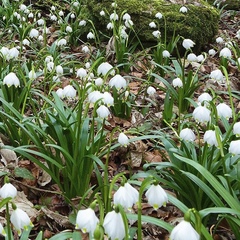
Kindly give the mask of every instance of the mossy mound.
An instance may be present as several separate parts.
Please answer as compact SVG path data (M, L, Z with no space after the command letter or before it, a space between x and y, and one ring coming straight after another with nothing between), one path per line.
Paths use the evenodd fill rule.
M131 15L131 18L134 24L134 28L138 34L140 40L144 43L152 44L157 41L152 34L152 32L157 29L151 29L148 24L153 21L159 22L160 30L163 36L165 31L164 26L164 19L156 19L155 15L158 11L165 17L166 21L167 39L170 39L174 33L184 37L192 39L196 44L196 50L200 50L203 46L212 41L217 32L218 28L219 13L216 9L204 1L201 0L187 1L192 3L184 5L188 8L188 13L180 13L179 10L182 5L178 4L174 4L166 0L117 0L117 13L120 15L124 11ZM109 22L109 18L100 16L100 11L103 10L111 14L114 10L111 5L113 1L109 0L87 0L86 5L89 17L94 23L97 29L103 32L106 32L106 26Z
M240 11L240 0L225 0L220 3L220 7L223 7L224 5L224 9L232 10L236 10ZM216 0L209 0L207 1L211 4L215 4L213 3L216 2Z

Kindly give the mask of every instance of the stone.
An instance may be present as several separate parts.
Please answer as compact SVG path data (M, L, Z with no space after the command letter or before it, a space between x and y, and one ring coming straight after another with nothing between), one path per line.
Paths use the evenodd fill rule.
M116 0L117 6L116 10L120 17L123 12L129 13L134 24L134 28L138 36L142 43L150 45L156 44L156 39L151 32L158 29L153 29L149 27L149 23L153 21L156 23L158 22L163 39L165 38L165 25L164 18L166 21L166 38L169 42L174 34L178 34L184 38L190 38L196 43L195 48L196 51L200 51L203 46L213 41L214 37L217 33L218 27L219 14L218 10L204 1L200 0L186 0L184 6L188 9L187 13L180 13L179 11L183 4L179 4L179 0ZM97 30L109 35L109 31L107 31L106 26L110 21L108 16L104 17L100 16L100 11L103 10L111 14L114 9L111 5L113 1L107 0L85 0L86 8L84 11L85 17L92 20ZM157 19L155 15L158 11L165 17L161 19Z

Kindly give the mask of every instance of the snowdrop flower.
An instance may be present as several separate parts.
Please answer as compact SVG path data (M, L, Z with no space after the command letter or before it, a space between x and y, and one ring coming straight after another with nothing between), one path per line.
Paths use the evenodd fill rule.
M95 214L94 210L92 208L88 208L84 210L79 210L77 214L76 223L76 229L82 229L80 230L84 233L90 233L88 234L92 237L98 223L99 223L99 219L98 218Z
M28 14L28 18L33 18L34 16L32 12Z
M11 59L15 58L16 59L18 57L19 53L18 49L15 47L14 47L10 49L8 54L7 59Z
M214 70L211 72L209 77L212 79L214 79L214 80L222 82L224 78L224 76L222 72L220 71L222 70L217 69L215 70Z
M3 80L3 84L5 84L9 87L11 87L13 85L16 87L20 86L20 82L18 78L15 73L11 72L9 74L5 76Z
M76 91L74 87L70 85L68 85L64 87L63 90L63 96L69 98L75 98L76 96Z
M105 12L103 10L101 11L100 12L100 16L105 16Z
M110 21L113 21L111 20L116 21L120 18L119 17L118 14L115 12L111 14L110 17Z
M60 82L60 78L59 77L61 76L56 75L52 77L53 82Z
M50 19L53 21L57 21L57 16L53 14L53 15L50 16Z
M105 232L108 236L109 240L110 238L113 240L120 240L124 239L125 235L125 229L122 216L120 212L116 212L115 210L112 211L107 213L107 214L104 219L103 225Z
M190 53L189 55L188 53L187 60L190 62L197 62L197 57L194 53Z
M110 115L110 111L109 110L106 106L102 105L96 110L96 111L99 118L103 118L103 119L108 117Z
M240 31L239 29L236 33L236 36L239 40L240 38Z
M213 130L207 130L204 134L203 138L204 142L205 142L209 145L207 146L214 146L218 147L218 144L215 131Z
M114 87L119 90L122 88L126 88L127 82L126 84L126 80L120 75L118 74L116 75L112 78L110 79L109 84L110 87Z
M63 69L61 65L57 65L55 69L56 72L58 76L64 75L63 74Z
M110 21L107 25L107 29L109 30L113 29L113 23L111 22Z
M44 24L44 20L42 19L41 19L37 20L38 27L39 26L43 26Z
M98 101L103 98L103 94L98 91L93 91L88 94L88 99L90 103L94 103Z
M2 55L6 58L9 54L9 49L6 47L2 47L0 51Z
M216 106L218 116L221 117L228 119L232 117L232 110L228 105L224 103L221 103L217 105L217 108Z
M86 20L82 20L79 22L79 26L86 26L86 22L87 24Z
M169 51L165 50L163 50L162 54L163 58L169 58L170 56L170 55Z
M173 79L172 83L174 88L178 87L180 87L178 88L183 87L183 83L181 79L180 78L176 78L174 79Z
M71 26L67 26L66 28L66 32L71 33L73 31Z
M147 88L147 94L151 96L152 96L156 93L156 89L154 87L150 86Z
M156 28L158 26L154 23L156 22L150 22L149 25L150 28Z
M191 129L187 128L185 128L181 130L179 135L181 139L186 141L193 142L196 138L195 134L194 133Z
M110 5L114 8L118 7L117 6L117 3L114 2Z
M90 31L87 35L87 39L94 39L95 37L93 33L91 32Z
M159 38L161 37L161 32L158 30L154 31L152 33L154 37Z
M125 183L124 186L120 186L118 190L115 193L113 197L113 201L115 206L119 204L125 209L131 211L132 207L136 202L137 204L139 194L137 190L128 183Z
M179 11L179 12L183 13L187 13L188 9L184 6L182 6Z
M216 53L217 52L213 49L210 49L208 52L208 53L210 56L214 56Z
M95 81L94 81L96 86L102 86L103 84L103 79L99 77L100 78L95 79Z
M59 16L62 16L60 17L64 16L64 12L62 10L60 11L59 12Z
M120 34L123 39L127 39L128 38L128 34L126 32L124 28L122 28Z
M185 220L183 220L175 227L174 228L171 233L169 239L172 240L188 240L186 239L193 240L200 240L200 236L199 235L189 222Z
M89 53L90 52L90 48L89 50L88 46L84 46L83 45L82 50L84 53Z
M118 143L121 143L119 144L126 147L129 143L129 140L127 136L123 133L120 133L118 139Z
M110 93L108 92L104 92L102 95L104 104L105 104L109 107L114 105L114 99Z
M185 49L187 50L193 47L195 44L191 39L184 39L182 44Z
M5 183L0 190L0 197L3 198L9 198L7 197L15 198L17 194L17 189L10 183Z
M240 144L240 140L234 140L236 141L231 141L229 147L229 153L231 153L233 155L240 155L240 146L239 148Z
M127 13L126 12L123 16L123 20L126 21L127 21L131 19L131 16Z
M73 12L70 16L71 19L74 19L75 18L75 14Z
M91 66L90 62L86 62L85 65L86 69L89 69ZM93 74L93 73L92 72L92 74Z
M60 46L65 46L67 43L66 39L59 39L61 40L57 40L57 46L62 47Z
M20 11L24 12L27 8L27 6L23 4L22 3L19 7Z
M216 43L220 43L219 44L224 42L223 38L222 37L218 37L217 39L216 37Z
M197 62L203 62L204 58L204 55L202 54L200 55L198 55L197 58Z
M202 104L203 103L212 101L212 96L208 93L202 93L198 98L198 102Z
M36 79L37 75L36 77L36 74L34 70L31 70L28 74L29 79L32 80Z
M28 46L30 45L30 43L28 39L24 39L22 42L23 45Z
M10 219L10 220L14 227L17 231L19 236L21 235L22 229L27 230L29 226L32 227L33 225L27 213L22 210L18 208L16 208L12 213Z
M195 108L192 114L194 119L199 122L202 123L206 123L210 121L210 113L211 113L209 109L208 109L204 106L199 106Z
M160 19L164 16L159 12L155 14L155 17L159 19Z
M52 72L54 68L55 64L54 66L54 62L48 62L47 65L47 70L50 72Z
M46 56L45 61L45 63L53 62L53 57L51 55L47 55L49 56Z
M130 28L134 25L132 20L130 19L131 20L126 20L125 22L125 26L128 28Z
M87 75L87 71L83 68L81 68L77 70L77 75L76 73L77 77L79 77L80 79L84 79Z
M114 70L112 65L107 62L104 62L100 64L97 69L97 74L100 75L106 76L107 74L108 73L112 75L116 74L115 73L115 70Z
M78 7L79 6L79 2L75 1L73 4L74 7Z
M56 95L57 94L59 98L63 99L64 97L63 89L61 88L60 88L56 91Z
M238 138L240 135L240 122L236 122L233 126L233 134L237 136Z
M229 48L226 47L222 49L219 54L219 57L230 58L232 57L232 54Z
M147 190L145 194L148 200L148 203L156 210L161 207L164 206L166 206L167 201L168 203L168 198L166 193L164 189L159 185L152 184L148 190Z
M54 11L56 10L55 6L51 6L51 10Z

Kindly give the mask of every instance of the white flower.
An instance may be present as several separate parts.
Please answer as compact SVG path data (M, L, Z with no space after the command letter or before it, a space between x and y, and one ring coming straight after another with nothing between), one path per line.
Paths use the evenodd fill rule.
M239 40L240 38L240 28L236 33L236 36Z
M73 4L74 7L78 7L79 6L79 2L75 1Z
M182 44L185 49L187 50L193 47L195 44L191 39L184 39Z
M223 43L224 41L222 37L218 37L217 39L216 37L216 43Z
M14 47L10 49L8 54L7 57L8 61L10 59L17 58L19 54L19 52L17 48L15 47Z
M64 89L60 88L56 91L56 93L59 97L59 98L63 99L64 97L63 90Z
M133 205L138 202L138 196L139 194L137 190L128 183L125 183L124 186L119 187L119 188L115 193L113 197L113 201L115 206L119 204L124 208L129 211L131 210Z
M188 221L183 220L173 229L170 235L169 240L200 240L200 236L199 235L196 231Z
M94 92L90 92L88 96L88 99L90 103L94 103L103 98L103 94L98 91L92 91Z
M222 70L217 69L215 70L214 70L211 72L209 77L212 79L214 79L214 80L222 82L224 78L224 76L222 72L220 71Z
M179 87L183 87L183 83L181 79L180 78L176 78L174 79L173 79L172 83L173 87L176 87L174 88L178 87L181 88Z
M6 58L9 54L9 49L6 47L2 47L0 51L2 55Z
M232 54L229 48L226 47L224 48L220 51L219 57L230 58L232 57Z
M198 102L201 103L208 102L212 101L212 96L208 93L202 93L198 98Z
M162 54L163 58L169 58L170 56L170 55L169 51L165 50L163 50Z
M54 11L56 10L55 6L51 6L51 10Z
M104 219L103 226L105 230L105 232L108 236L109 240L110 238L113 240L120 240L124 239L125 235L125 229L122 216L120 213L121 212L110 211L112 212L108 212Z
M67 26L66 28L66 32L72 33L71 32L73 31L71 26Z
M104 62L100 64L97 69L97 74L100 75L106 76L107 74L108 73L112 75L116 74L115 73L115 71L112 65L107 62Z
M195 108L192 114L194 119L199 122L202 123L206 123L210 121L210 115L211 111L204 106L199 106Z
M107 29L109 30L113 29L113 23L111 22L110 21L107 25Z
M33 18L34 16L32 12L28 14L28 18Z
M90 62L86 62L85 65L86 69L89 69L91 67L91 63ZM92 72L92 74L93 74L93 73Z
M98 117L102 118L106 118L110 115L110 111L109 110L106 106L102 105L96 110Z
M159 12L155 14L155 17L159 19L160 19L164 16Z
M197 58L197 62L202 62L204 59L204 55L202 54L200 55L198 55Z
M101 11L100 12L100 16L105 16L105 12L103 10Z
M18 208L16 208L12 213L10 219L10 220L14 227L17 231L19 236L21 235L21 231L22 229L27 230L30 225L32 227L33 225L29 217L26 212Z
M128 34L126 32L124 28L122 28L120 34L123 39L127 39L128 38Z
M47 64L47 68L49 72L53 71L55 64L54 66L54 62L48 62Z
M240 146L239 148L240 144L240 140L234 140L236 141L231 141L229 147L229 153L233 154L234 155L240 155Z
M58 76L64 75L63 74L63 69L61 65L57 65L55 69L56 72Z
M111 20L116 21L119 19L119 18L117 13L115 12L111 14L110 17L110 21L113 21Z
M161 32L158 30L154 31L152 33L154 37L159 38L161 37Z
M188 9L184 6L182 6L179 11L179 12L183 13L187 13Z
M151 96L152 96L156 93L156 89L154 87L150 86L147 88L147 94Z
M217 105L217 108L216 106L218 116L221 117L228 119L232 117L232 110L228 105L224 103L221 103Z
M191 129L187 128L185 128L181 130L179 135L181 139L187 141L191 142L195 140L196 138L195 134L194 133Z
M32 80L36 79L37 75L36 77L36 74L34 70L31 70L28 74L29 79Z
M238 138L240 135L240 122L236 122L233 126L233 134L237 136Z
M11 72L9 74L5 76L3 80L3 84L5 84L9 87L13 85L16 87L20 86L20 82L18 78L15 73Z
M118 7L117 6L117 3L114 2L110 5L114 8Z
M168 203L168 198L166 193L164 189L159 185L156 185L152 184L148 190L147 190L145 194L148 200L148 203L156 210L162 206L166 206L167 201Z
M106 104L109 108L109 106L113 106L114 104L114 99L111 94L112 93L106 92L105 91L102 95L104 104Z
M45 63L53 62L53 57L51 55L47 55L49 56L46 56L45 61Z
M94 39L95 37L93 33L91 32L90 31L87 35L87 39Z
M92 235L93 237L94 230L95 230L97 225L99 222L99 220L95 214L94 210L92 208L88 208L84 210L79 210L77 214L76 221L76 229L82 229L80 230L84 233L89 233L91 237Z
M131 19L131 16L127 13L125 13L122 18L123 20L127 21Z
M126 147L129 143L129 139L128 138L124 133L120 133L118 137L118 143L122 144L121 145Z
M59 39L61 40L57 40L57 46L62 47L60 46L65 46L67 43L66 39Z
M30 43L28 39L24 39L22 42L23 45L28 46L30 45Z
M62 10L60 11L59 12L59 16L62 16L60 17L64 16L64 12Z
M63 96L69 98L75 98L76 96L76 91L74 87L70 85L68 85L64 87L63 90Z
M79 22L79 26L85 26L87 22L85 21L87 20L82 20Z
M128 28L130 28L134 25L132 20L130 19L125 21L125 26Z
M53 14L52 15L51 13L50 18L52 21L57 21L57 16Z
M84 46L83 45L82 50L84 53L89 53L90 52L90 48L89 50L88 46Z
M1 198L9 198L7 197L15 198L17 194L17 189L10 183L5 183L0 190L0 194Z
M208 52L208 53L210 56L214 56L216 53L217 52L213 49L210 49Z
M156 22L150 22L149 25L150 28L156 28L158 26L154 23Z
M84 79L87 75L87 71L83 68L81 68L77 70L77 75L76 73L77 77L78 77L82 79Z
M126 80L120 75L118 74L116 75L110 79L109 84L110 87L114 87L119 90L119 89L124 88L126 88L127 85Z
M188 53L187 60L190 62L197 62L197 57L194 53L190 53L189 55Z
M96 78L95 81L94 81L96 86L100 86L103 85L103 79L99 77L100 78Z
M207 146L214 146L218 147L218 144L215 131L213 130L207 130L204 134L203 138L204 142L205 142L209 145Z
M75 18L75 14L73 13L71 13L70 18L73 19Z

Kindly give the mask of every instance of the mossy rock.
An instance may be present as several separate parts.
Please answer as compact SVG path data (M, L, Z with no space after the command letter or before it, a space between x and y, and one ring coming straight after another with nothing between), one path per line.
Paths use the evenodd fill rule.
M240 0L222 0L221 4L220 2L220 7L224 7L224 9L233 10L238 10L239 12L240 8ZM216 2L216 0L209 0L207 1L211 4L215 4L213 3Z
M156 40L152 34L155 29L151 29L148 24L152 21L159 21L161 34L164 35L164 19L157 20L154 15L158 12L162 13L166 20L167 38L168 40L173 36L174 32L185 38L191 38L196 44L195 50L201 50L203 46L212 41L217 32L218 28L219 13L215 8L204 1L200 0L187 0L188 4L184 5L188 8L188 13L180 13L179 10L182 5L180 4L174 4L166 0L116 0L117 6L117 12L120 16L123 11L127 11L127 13L131 15L131 18L134 24L134 28L138 34L138 36L143 43L153 44ZM111 5L113 1L109 0L87 0L86 5L89 16L88 16L94 23L96 28L102 32L106 32L106 26L109 22L109 19L100 16L100 11L104 10L111 14L114 10Z

